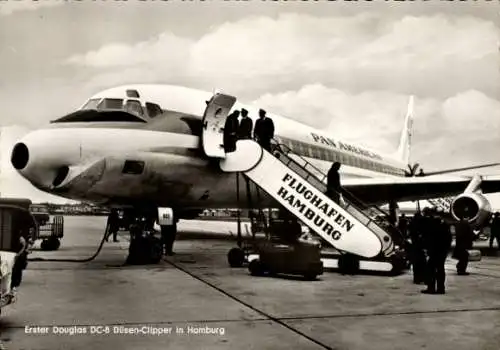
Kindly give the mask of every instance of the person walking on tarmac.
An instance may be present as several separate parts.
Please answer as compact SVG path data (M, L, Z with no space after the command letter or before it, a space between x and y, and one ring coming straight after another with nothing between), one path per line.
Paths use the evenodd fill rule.
M26 239L21 235L19 237L19 241L17 245L17 253L15 259L14 265L12 271L11 288L14 293L20 285L22 281L22 277L23 271L26 267L28 262L27 258L28 252L28 247Z
M338 204L340 204L340 195L342 190L341 187L340 176L339 172L341 164L338 162L334 162L327 174L327 190L326 195L331 199Z
M238 119L240 112L238 111L233 111L226 119L224 129L224 147L226 153L234 152L236 150L237 134L239 127L239 123Z
M493 249L493 243L495 239L497 242L498 249L500 249L500 214L499 212L495 212L495 213L492 220L490 228L490 232L489 247Z
M177 228L177 221L175 217L173 217L170 225L161 225L161 237L163 248L163 254L168 256L172 256L176 254L173 251L173 246L176 238Z
M261 147L270 152L271 152L271 141L274 136L275 129L273 121L268 117L266 117L266 111L260 108L259 113L259 119L255 122L254 137L257 141Z
M427 289L421 291L426 294L445 294L445 263L451 244L452 238L450 228L439 216L435 216L430 221L430 229L427 242L428 243L427 250L428 257L427 268Z
M469 259L469 254L468 250L472 249L473 239L473 231L469 222L468 223L468 218L464 218L460 220L456 226L456 237L455 248L454 252L453 257L458 260L456 266L458 275L470 275L466 271Z
M110 214L109 214L106 226L107 232L105 240L108 241L110 235L113 234L113 242L119 242L117 238L117 234L119 229L119 221L120 221L117 209L112 208L114 209L111 209Z
M251 118L248 115L248 111L245 109L241 109L241 114L242 118L241 118L238 130L238 139L251 139L252 137L253 122Z
M411 244L410 259L412 267L413 275L413 284L420 284L425 282L426 268L426 257L424 249L423 232L423 218L420 212L417 212L412 219L409 225L409 235L411 240Z

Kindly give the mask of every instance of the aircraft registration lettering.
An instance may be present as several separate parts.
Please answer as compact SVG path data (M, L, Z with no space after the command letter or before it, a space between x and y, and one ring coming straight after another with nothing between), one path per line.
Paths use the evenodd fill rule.
M277 194L283 199L290 204L291 207L297 210L319 230L325 233L335 240L339 240L342 236L342 232L348 232L352 230L354 226L353 222L346 218L328 203L324 201L308 188L308 182L302 182L291 175L287 173L282 180L283 185L278 189ZM328 223L322 216L316 213L317 209L321 211L329 218L334 219Z

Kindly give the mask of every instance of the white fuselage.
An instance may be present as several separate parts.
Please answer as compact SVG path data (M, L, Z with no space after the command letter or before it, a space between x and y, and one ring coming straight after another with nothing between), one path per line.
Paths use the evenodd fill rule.
M192 209L199 208L236 207L236 175L223 173L212 160L205 157L200 145L201 124L207 101L212 97L211 93L176 86L162 85L127 85L103 91L95 95L83 107L81 116L67 116L45 128L32 132L19 141L25 148L13 152L13 164L24 177L41 190L73 199L112 205L130 205L147 204L155 206L168 206ZM326 174L333 161L338 161L342 164L341 177L404 177L407 165L402 161L340 140L314 128L269 112L266 114L274 121L277 138ZM93 112L88 108L105 104L97 110L105 110L107 103L123 104L123 109L132 106L134 100L142 106L141 118L127 120L126 113L116 114L113 118L100 120L101 114ZM248 106L237 101L233 109L246 108L255 124L260 106ZM161 113L151 118L154 105L161 107ZM136 90L139 97L129 94L126 90ZM269 205L270 198L266 197L261 205ZM240 195L245 196L244 185L240 189ZM131 166L132 171L125 171L123 167Z

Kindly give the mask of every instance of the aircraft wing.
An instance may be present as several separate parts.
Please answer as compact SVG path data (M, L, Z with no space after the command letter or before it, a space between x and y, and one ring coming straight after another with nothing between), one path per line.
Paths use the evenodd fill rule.
M342 181L342 186L348 191L352 193L366 203L381 204L393 200L398 202L420 200L431 198L452 196L457 195L463 192L471 181L473 176L425 176L423 177L388 178L352 179L346 179ZM490 175L486 176L482 176L482 182L480 187L485 194L488 193L500 192L500 175Z

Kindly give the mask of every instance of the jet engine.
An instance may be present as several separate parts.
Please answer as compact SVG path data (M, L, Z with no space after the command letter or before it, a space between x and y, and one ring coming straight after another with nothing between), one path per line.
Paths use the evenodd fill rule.
M463 193L454 199L451 205L451 213L455 220L461 220L466 217L470 223L476 226L482 226L491 217L491 206L488 200L480 193Z

